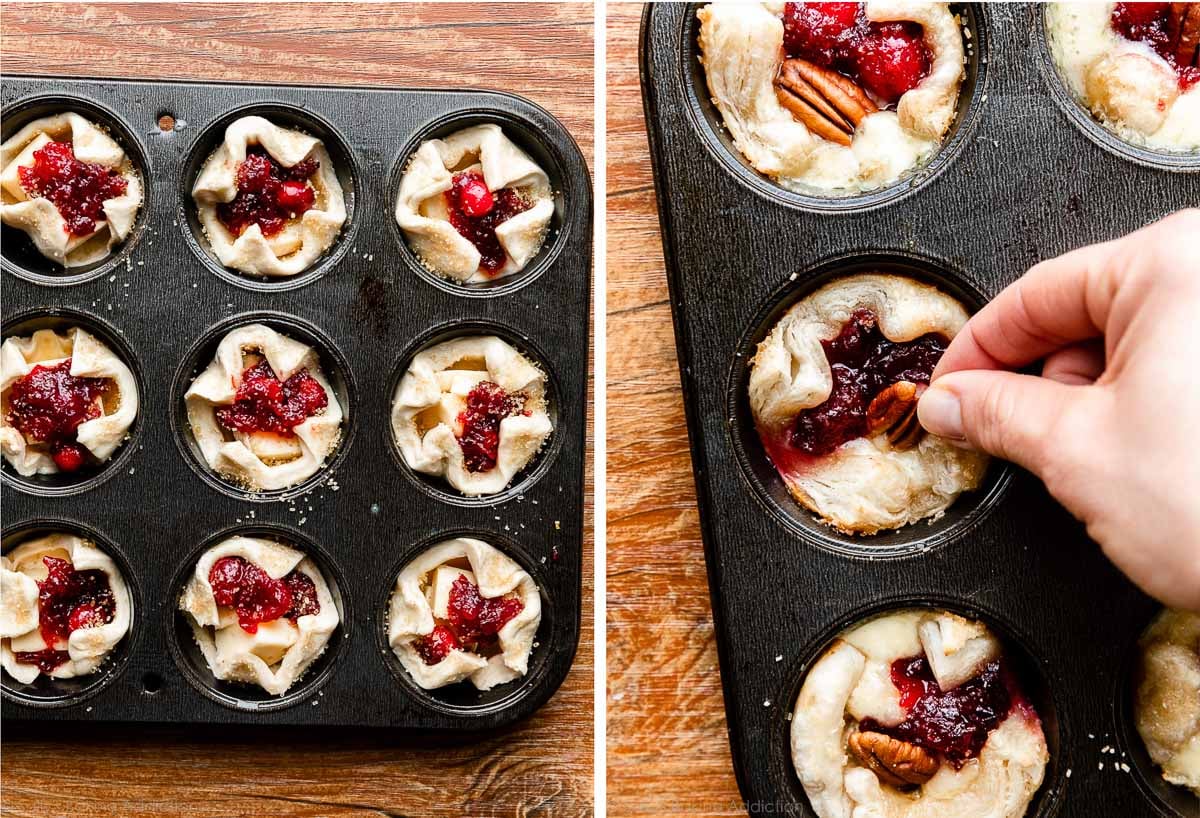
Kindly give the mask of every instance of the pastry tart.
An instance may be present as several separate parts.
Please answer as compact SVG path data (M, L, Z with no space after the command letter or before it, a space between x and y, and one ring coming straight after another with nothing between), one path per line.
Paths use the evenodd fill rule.
M961 304L936 288L897 275L865 274L836 279L793 304L759 345L751 366L748 394L754 421L766 452L794 498L828 524L848 534L872 534L941 515L961 493L980 486L988 457L925 433L916 418L916 404L946 346L969 318Z
M699 9L699 43L708 89L734 144L750 165L788 190L829 196L848 195L893 183L931 157L954 122L965 68L962 25L946 4L879 0L865 3L764 3L714 2Z
M443 139L431 139L420 145L402 177L394 216L416 255L432 272L463 283L485 282L520 272L534 258L543 245L555 207L548 175L494 123L468 127Z
M480 540L460 537L439 543L421 554L401 571L390 600L387 639L403 667L422 689L434 689L468 680L481 692L525 676L541 615L541 594L529 574L496 548Z
M198 647L216 679L255 685L271 695L280 696L287 693L325 649L341 618L323 575L312 560L296 549L267 539L235 535L206 551L200 558L180 598L178 608L186 614Z
M39 330L26 337L9 337L0 347L0 449L9 465L22 476L68 473L95 468L108 461L125 440L140 408L136 381L130 369L110 348L82 328L73 327L60 332L48 329Z
M128 632L132 617L131 596L114 561L90 542L73 534L53 533L19 545L0 559L0 660L5 671L20 683L31 684L42 675L65 680L96 672Z
M128 239L143 201L141 177L119 144L101 128L79 114L68 112L44 117L28 123L0 145L0 221L25 232L45 258L69 268L93 264L109 256L116 245Z
M808 671L791 717L791 754L796 771L817 818L849 818L866 815L893 818L1022 818L1043 780L1049 755L1039 716L1020 688L996 637L983 625L946 612L912 610L886 614L844 632Z
M1165 781L1190 789L1200 798L1200 614L1176 610L1164 610L1141 637L1135 689L1135 723L1152 760L1161 767Z
M261 324L251 324L234 329L222 339L209 366L195 378L185 394L188 419L196 443L207 465L217 474L252 491L285 489L303 482L319 470L339 443L345 413L323 370L317 350Z
M494 495L508 487L516 475L529 465L552 431L545 393L545 373L508 343L496 336L472 336L453 339L422 350L413 358L393 397L391 420L395 440L407 465L415 471L444 478L450 485L467 496Z
M1200 152L1200 3L1054 3L1047 6L1045 23L1051 52L1070 91L1105 125L1125 140L1161 151Z
M232 122L225 131L224 140L203 165L192 192L201 224L213 251L222 264L247 274L274 277L294 276L309 268L331 247L347 218L343 191L329 153L321 140L296 130L281 127L260 116L246 116Z

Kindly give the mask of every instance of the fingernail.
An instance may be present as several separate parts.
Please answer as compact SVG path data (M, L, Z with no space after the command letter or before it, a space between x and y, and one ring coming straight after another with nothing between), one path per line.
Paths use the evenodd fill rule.
M961 440L965 438L963 427L961 405L957 396L951 390L934 385L927 389L920 399L918 405L918 418L922 426L932 434L954 440Z

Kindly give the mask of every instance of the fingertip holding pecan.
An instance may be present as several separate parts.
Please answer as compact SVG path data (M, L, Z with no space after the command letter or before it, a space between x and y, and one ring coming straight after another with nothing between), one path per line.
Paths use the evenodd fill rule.
M878 111L878 107L865 92L849 79L836 72L799 58L784 60L775 82L776 95L781 105L790 112L795 119L821 138L846 146L850 145L856 129L867 115Z
M926 385L905 381L900 381L886 388L877 395L868 407L866 416L868 437L882 433L886 435L893 448L902 451L915 448L926 434L917 417L917 405L920 397L926 389Z
M855 732L848 738L848 748L856 760L865 768L874 773L881 782L898 789L908 789L921 786L933 777L941 765L937 758L919 746L877 732Z

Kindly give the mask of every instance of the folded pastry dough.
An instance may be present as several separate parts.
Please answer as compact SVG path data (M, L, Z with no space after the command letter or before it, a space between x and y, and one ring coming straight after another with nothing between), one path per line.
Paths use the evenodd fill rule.
M1128 40L1118 34L1111 24L1114 3L1051 3L1045 9L1048 40L1053 57L1069 89L1101 122L1127 141L1161 150L1192 152L1200 150L1200 83L1183 92L1174 68L1148 45Z
M416 683L424 689L434 689L469 679L476 688L482 691L524 676L541 616L541 597L533 579L513 560L494 547L477 539L461 537L439 543L418 556L401 571L391 598L388 620L388 639L400 662ZM467 562L480 596L485 599L509 596L518 598L524 607L502 626L497 635L499 652L489 658L455 647L437 664L426 664L413 645L414 641L433 632L435 627L435 606L439 605L438 584L433 578L439 568L463 560Z
M341 619L324 577L313 561L298 550L267 539L234 535L205 552L201 557L179 600L179 609L187 615L197 644L209 668L217 679L257 685L270 695L282 696L293 686L325 649ZM273 579L280 579L295 571L307 576L314 584L320 609L318 613L299 616L293 621L285 617L259 624L256 634L246 633L232 608L218 605L208 578L214 563L224 557L239 557L257 566Z
M391 420L394 436L406 463L416 471L445 478L450 485L467 496L490 495L504 490L518 473L530 463L552 431L552 423L546 411L545 373L509 344L496 336L474 336L453 339L425 349L413 358L393 397ZM467 406L467 395L482 382L493 382L510 395L522 395L524 412L513 414L499 421L499 443L493 468L471 472L458 439L462 431L459 415Z
M317 472L338 444L345 412L321 368L317 351L262 324L251 324L234 329L221 340L212 363L192 382L185 395L188 419L196 443L210 468L222 476L252 490L279 490L299 484ZM279 380L283 381L304 369L325 391L328 403L324 411L309 417L293 429L293 438L267 433L235 433L225 429L218 422L216 411L219 407L233 405L246 368L246 355L256 353L265 358Z
M421 144L403 175L394 216L417 256L432 271L461 282L472 283L492 280L518 272L528 264L542 247L554 210L548 175L494 123L468 127L443 139L432 139ZM495 234L507 257L503 266L493 273L482 269L480 251L451 224L444 194L451 189L454 175L465 171L480 172L491 192L510 187L516 190L532 206L495 226Z
M48 672L49 677L63 679L87 675L96 671L128 632L133 614L130 594L114 561L90 542L72 534L55 533L22 544L0 559L0 663L13 678L26 685L34 682L42 673L36 665L18 662L14 652L36 652L49 648L68 651L69 659ZM43 561L44 556L69 561L76 571L95 570L103 572L108 581L114 603L112 620L101 625L73 629L64 644L47 645L40 631L39 592L38 582L46 579L48 571Z
M294 276L312 266L331 246L339 234L346 219L344 194L331 158L321 140L298 131L281 127L258 115L238 118L227 127L223 142L206 161L194 185L192 193L204 231L214 252L223 265L248 274L275 277ZM265 237L259 224L251 224L238 236L228 230L218 216L217 205L234 201L238 193L237 171L252 144L260 146L282 167L289 168L310 157L318 161L319 167L309 181L315 192L315 204L273 236Z
M60 333L47 329L39 330L27 337L8 337L0 347L0 394L3 406L0 412L0 452L19 475L54 474L60 471L47 447L35 440L29 440L8 422L8 395L13 383L29 374L36 365L54 366L71 357L70 375L78 377L109 378L115 387L101 403L101 415L78 425L75 440L101 462L108 460L125 439L139 409L139 397L136 381L130 369L108 347L82 328L72 327Z
M929 73L917 86L900 97L895 109L870 113L859 123L849 148L821 138L796 119L779 102L773 85L784 59L783 3L713 2L696 12L701 22L699 42L708 88L736 148L754 168L789 190L830 195L846 195L890 184L931 156L956 117L959 90L964 73L964 47L959 22L945 3L908 2L904 0L876 0L866 3L866 17L873 22L912 21L923 26L924 40L933 57Z
M1155 620L1140 640L1140 656L1135 697L1135 718L1137 728L1153 761L1162 767L1164 778L1170 783L1189 788L1200 798L1200 614L1165 609Z
M751 365L748 393L753 417L769 453L783 442L788 427L802 410L820 405L830 397L833 375L820 341L834 338L857 310L870 309L877 318L880 331L889 341L902 342L935 332L951 340L969 318L961 303L933 287L896 275L866 274L837 279L795 303L760 344ZM914 449L900 450L892 446L883 433L848 441L828 455L797 463L775 456L775 464L793 497L825 522L845 532L866 534L901 527L927 517L941 515L961 493L979 487L989 458L927 434Z
M67 112L41 118L27 124L0 145L0 221L27 233L43 256L68 268L94 264L109 255L113 247L129 236L143 200L141 177L119 144L102 129L79 114ZM31 196L20 183L19 168L34 164L33 153L50 142L70 142L78 161L99 164L118 171L127 184L124 194L103 201L103 216L90 234L75 236L68 231L65 221L53 202L40 196Z
M873 771L860 765L848 745L860 722L869 718L882 725L898 725L907 714L889 674L893 661L930 654L929 634L951 635L951 643L940 642L936 650L950 650L941 659L960 665L963 681L976 675L1000 653L999 643L986 627L949 613L912 610L887 614L845 632L808 671L791 718L792 763L818 818L1021 818L1042 782L1049 754L1039 719L1031 710L1017 705L989 734L979 755L959 768L944 762L916 793L904 793L882 782ZM964 649L973 653L962 661L954 655ZM965 637L961 648L949 646ZM978 652L979 644L988 644L987 651Z

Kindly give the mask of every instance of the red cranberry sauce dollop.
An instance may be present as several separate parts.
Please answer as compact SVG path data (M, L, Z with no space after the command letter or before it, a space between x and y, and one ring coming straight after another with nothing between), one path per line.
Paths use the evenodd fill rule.
M244 370L233 406L218 408L216 413L219 423L229 430L248 433L269 432L288 437L294 436L294 428L329 405L324 388L304 369L295 373L285 381L279 381L266 359Z
M10 388L7 421L27 438L48 445L54 461L63 472L75 472L91 459L90 453L76 442L77 429L84 422L98 417L103 413L97 402L110 388L110 380L103 378L77 377L70 374L72 359L68 358L53 366L37 365L27 374L13 383Z
M500 422L505 418L517 414L530 414L524 410L525 396L519 393L510 394L497 384L489 381L482 381L469 392L466 399L467 406L456 418L463 429L457 440L463 452L466 467L471 473L489 470L495 466L498 454Z
M30 195L45 198L52 202L64 220L64 228L71 236L85 236L94 232L98 221L104 219L103 206L104 201L124 195L129 184L118 171L97 163L82 162L76 159L72 144L68 142L49 142L33 153L34 164L17 168L20 185Z
M900 381L927 384L934 368L947 346L947 339L938 334L928 334L906 342L892 342L878 328L876 316L870 310L857 310L843 327L838 336L822 343L831 370L833 383L830 396L824 403L800 412L789 431L788 444L805 455L820 456L830 453L843 444L866 434L866 411L872 400L885 388Z
M38 666L44 672L49 673L69 659L68 651L56 649L56 645L66 641L72 632L84 628L99 627L112 621L115 615L115 601L107 575L102 571L94 569L79 571L68 560L47 556L42 559L48 573L46 578L38 582L39 630L47 648L33 652L13 652L17 662Z
M507 256L496 235L496 227L514 216L531 208L533 204L513 188L504 188L494 191L489 190L482 174L477 171L462 171L453 176L451 187L444 195L452 226L475 246L481 255L480 265L485 273L494 274L504 267Z
M845 75L885 105L893 104L906 92L917 86L929 74L933 56L924 42L922 26L914 22L873 22L867 19L863 3L828 2L790 3L785 4L783 18L785 51L788 57L798 57Z
M1145 43L1171 65L1178 75L1181 88L1186 89L1200 81L1200 66L1180 65L1175 47L1179 32L1172 32L1169 19L1171 3L1155 2L1115 3L1111 18L1112 28L1120 35L1130 41Z
M295 569L280 579L273 579L260 567L236 555L216 559L209 572L209 583L213 590L216 603L220 606L232 607L237 614L239 626L247 633L256 634L259 625L285 617L294 622L301 616L318 614L321 608L312 578Z
M478 587L460 574L451 586L446 620L438 620L432 633L414 640L414 649L427 665L438 664L455 648L478 654L489 655L498 649L498 632L524 609L524 604L520 599L511 597L485 598L480 595Z
M240 236L251 224L258 224L264 236L270 237L280 233L290 220L313 208L316 194L309 181L319 168L319 162L310 156L289 168L283 167L260 146L248 148L245 160L239 164L236 174L238 191L233 201L217 205L217 216L230 233Z
M945 758L957 769L980 754L991 732L1017 707L1032 711L1021 693L1015 678L1002 659L988 663L977 676L949 691L942 691L924 656L894 661L890 677L901 695L900 704L907 710L905 720L896 726L886 726L869 719L859 724L862 730L882 733L922 747Z

